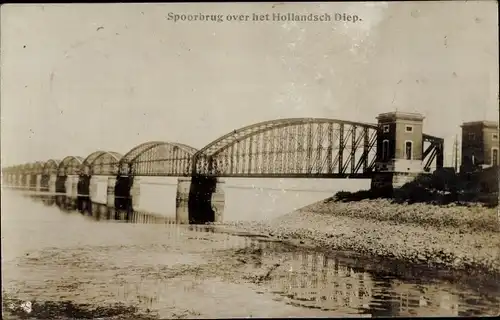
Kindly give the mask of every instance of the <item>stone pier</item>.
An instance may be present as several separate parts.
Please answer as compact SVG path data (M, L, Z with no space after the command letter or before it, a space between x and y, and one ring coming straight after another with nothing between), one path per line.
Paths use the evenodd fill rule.
M107 178L107 185L106 200L106 204L108 208L116 206L115 205L115 193L116 177L115 177L112 176Z
M130 188L130 189L131 209L136 210L140 210L140 202L141 186L140 188L141 178L139 177L134 177L133 183L132 184Z
M93 202L106 205L107 204L108 182L108 176L92 176L89 180L88 192L90 200ZM114 184L113 186L113 195L114 193ZM114 198L113 201L114 204Z
M42 174L37 174L36 176L35 189L38 193L39 190L40 192L42 188L41 187Z
M56 174L52 174L48 176L48 192L52 193L56 193L56 186L57 176Z
M61 193L66 194L66 184L67 176L63 175L57 175L56 178L56 183L55 185L56 193Z
M189 202L188 204L191 182L191 178L182 177L178 179L177 191L176 196L176 222L179 224L189 224L189 212L188 208Z
M65 186L66 196L72 198L77 198L78 192L78 179L79 179L78 175L69 175L66 177Z
M24 189L29 190L31 189L31 180L32 176L30 174L26 174L28 175L25 175L25 179L23 187Z
M131 188L134 181L134 177L126 176L118 176L115 183L114 190L114 208L118 210L130 210L132 205L131 192ZM108 188L111 188L111 185L108 185ZM109 196L109 191L108 194Z
M196 176L192 178L179 178L176 199L176 220L180 223L186 223L186 221L191 224L202 224L208 222L223 222L223 215L225 203L224 187L225 183L223 179L212 177Z
M214 192L212 193L211 202L211 206L214 213L214 222L223 222L223 216L225 205L225 192L224 194L225 181L222 179L217 179L217 180Z

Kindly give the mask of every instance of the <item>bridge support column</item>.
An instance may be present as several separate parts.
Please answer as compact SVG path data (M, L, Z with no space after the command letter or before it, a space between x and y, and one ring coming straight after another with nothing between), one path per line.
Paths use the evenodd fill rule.
M140 211L140 192L141 186L140 188L141 179L138 177L134 177L134 179L130 189L130 195L132 204L130 209L138 211Z
M56 193L66 194L66 184L67 176L63 175L58 175L56 176L56 180L55 187Z
M25 181L23 186L26 190L30 190L31 182L31 176L30 174L26 174L25 177Z
M212 194L211 201L212 209L214 212L214 222L223 222L223 216L225 205L225 194L224 190L225 184L225 180L218 178L216 184L214 192Z
M191 178L183 177L178 178L178 182L176 196L176 223L181 224L189 224L189 199L191 184Z
M77 188L77 192L79 196L88 197L90 197L90 184L91 176L87 175L81 175L78 177Z
M76 175L68 175L66 179L65 184L66 196L72 198L77 198L78 184L78 176Z
M115 205L115 193L116 177L112 176L107 178L107 197L106 201L107 207L114 207ZM93 187L92 192L94 192L94 188Z
M41 184L42 176L41 174L37 174L36 177L35 189L37 192L41 191Z
M130 210L132 205L131 192L131 188L134 181L134 177L130 176L117 176L114 191L114 205L113 207L117 210Z
M190 224L203 224L209 222L222 222L225 203L224 188L225 181L214 177L199 176L195 176L191 178L179 178L178 183L176 202L176 220L180 223L185 223L187 219Z
M50 174L48 180L48 192L51 193L56 193L56 187L57 175L55 174Z

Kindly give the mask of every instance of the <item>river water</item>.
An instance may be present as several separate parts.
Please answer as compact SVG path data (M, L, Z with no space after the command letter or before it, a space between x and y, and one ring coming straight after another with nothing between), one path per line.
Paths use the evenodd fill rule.
M253 237L225 233L203 226L176 225L169 220L143 213L123 213L98 205L82 212L73 209L75 204L63 196L28 196L17 191L2 190L2 290L4 318L71 319L79 318L124 319L261 317L417 316L452 316L497 315L500 311L500 293L480 286L436 279L424 280L415 276L401 276L372 270L333 252L328 254L308 251Z

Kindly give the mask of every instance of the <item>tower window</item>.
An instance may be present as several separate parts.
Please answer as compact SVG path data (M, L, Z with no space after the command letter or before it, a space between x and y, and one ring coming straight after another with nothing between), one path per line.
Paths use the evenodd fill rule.
M413 126L408 125L405 127L405 131L408 132L413 132Z
M492 133L492 140L497 141L498 139L498 133Z
M475 134L473 133L468 133L468 136L469 140L474 140L475 138Z
M389 140L383 140L382 145L382 160L385 161L389 160Z
M498 152L499 152L498 148L492 148L492 156L491 165L496 166L498 165Z
M413 143L412 141L405 141L405 158L406 160L410 160L412 159Z
M388 133L389 131L389 125L384 125L383 127L383 131L384 133Z

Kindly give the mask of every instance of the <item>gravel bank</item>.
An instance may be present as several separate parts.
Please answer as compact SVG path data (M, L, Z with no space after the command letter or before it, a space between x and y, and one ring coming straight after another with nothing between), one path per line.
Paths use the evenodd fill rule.
M422 264L455 270L463 270L474 273L500 275L500 235L496 208L489 209L478 206L469 207L447 206L436 206L421 204L407 205L393 204L386 200L368 200L358 202L344 203L329 201L320 202L273 220L264 222L242 222L224 223L224 227L268 236L301 245L324 249L352 252L363 256L393 259L416 264Z

